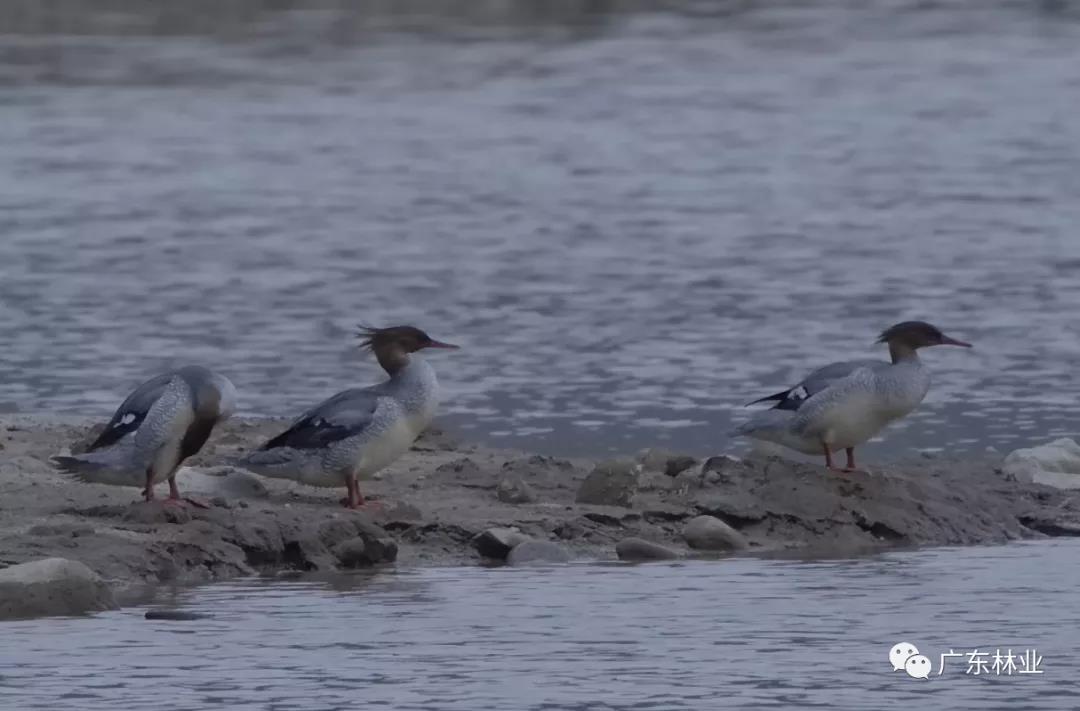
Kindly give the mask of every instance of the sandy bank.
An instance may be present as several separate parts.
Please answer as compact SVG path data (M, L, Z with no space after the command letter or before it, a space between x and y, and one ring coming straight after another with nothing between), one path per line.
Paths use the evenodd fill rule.
M348 512L337 504L343 493L259 478L220 465L279 429L281 422L239 419L228 422L177 478L183 492L198 491L215 504L208 510L137 503L137 490L72 482L48 466L49 456L87 437L90 423L8 415L0 423L0 568L52 556L82 562L119 591L162 581L196 582L259 573L380 565L476 564L487 561L477 550L499 557L524 537L534 544L513 559L614 559L619 541L644 539L620 545L622 555L661 559L676 555L764 554L844 555L900 546L985 544L1050 535L1080 535L1080 506L1067 491L1010 479L995 460L965 461L920 458L906 463L871 466L872 473L828 474L821 467L773 458L738 460L718 456L707 463L655 452L632 466L553 458L456 443L436 431L422 438L412 452L363 489L383 506L370 512ZM473 540L492 527L517 529L506 544ZM588 500L609 503L578 503L579 491Z

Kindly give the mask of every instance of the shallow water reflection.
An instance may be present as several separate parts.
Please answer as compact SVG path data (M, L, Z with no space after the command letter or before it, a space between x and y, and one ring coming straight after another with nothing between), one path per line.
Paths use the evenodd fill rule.
M162 594L157 604L211 615L199 622L146 621L141 607L84 618L0 624L0 702L5 708L50 709L69 703L84 708L198 709L227 705L232 708L492 709L582 709L823 708L860 710L899 705L947 710L1072 708L1080 681L1074 634L1080 615L1072 601L1080 576L1073 562L1080 549L1076 541L1052 541L1003 547L896 553L868 559L800 562L751 559L638 566L580 565L541 570L463 568L402 571L362 577L354 584L236 582ZM968 675L966 661L947 659L943 675L936 675L940 654L950 650L1036 649L1043 658L1043 675ZM890 669L888 649L899 640L913 643L935 663L931 680L917 681Z

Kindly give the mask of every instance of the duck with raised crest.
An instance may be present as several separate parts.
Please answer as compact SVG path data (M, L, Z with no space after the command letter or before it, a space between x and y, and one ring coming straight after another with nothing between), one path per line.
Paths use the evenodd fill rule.
M345 506L356 508L366 505L357 482L368 478L403 455L432 420L438 403L438 384L434 370L418 352L427 349L457 349L454 345L437 341L412 325L384 328L361 327L362 347L370 349L389 376L388 380L370 387L345 390L306 411L286 430L240 460L240 465L266 477L288 479L316 487L346 486Z
M181 499L176 482L176 474L183 461L200 450L216 425L230 417L236 406L236 389L225 376L200 366L186 366L154 377L138 386L122 403L104 429L84 454L54 456L51 463L80 480L92 483L142 487L144 500L154 500L154 485L163 480L168 480L170 493L166 503L188 502L200 506L205 505L192 499Z
M856 470L854 447L871 439L888 424L909 414L923 401L930 384L930 375L917 354L920 348L941 345L950 345L971 348L970 344L948 337L937 327L922 321L907 321L895 325L882 332L877 342L888 345L891 362L864 359L833 363L814 371L794 387L749 403L776 402L773 408L758 414L736 429L734 434L776 443L806 454L824 455L827 467L834 470L832 453L844 448L847 456L845 471Z

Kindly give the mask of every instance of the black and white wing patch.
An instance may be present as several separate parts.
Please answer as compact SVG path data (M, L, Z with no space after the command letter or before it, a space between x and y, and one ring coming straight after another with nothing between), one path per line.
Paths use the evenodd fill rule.
M775 409L792 410L797 410L810 395L805 385L801 384L786 392L784 399L780 400L775 407Z
M268 441L261 449L266 450L282 447L297 449L321 449L332 443L361 433L373 423L379 400L379 392L375 389L364 388L345 391L334 396L306 412L284 432Z
M173 372L158 375L137 387L123 402L107 424L105 429L86 451L93 451L113 445L139 428L153 405L160 397L174 376Z

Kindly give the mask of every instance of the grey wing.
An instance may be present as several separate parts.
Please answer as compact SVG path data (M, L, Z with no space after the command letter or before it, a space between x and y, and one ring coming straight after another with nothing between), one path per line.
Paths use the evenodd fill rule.
M173 376L144 417L141 425L134 435L135 455L138 461L147 461L151 458L156 457L162 448L168 446L175 450L172 456L178 456L181 440L194 419L193 403L190 389L185 381L180 376Z
M854 394L872 392L874 372L881 364L875 361L864 361L861 365L857 365L845 374L829 381L825 387L813 393L801 403L792 425L793 429L802 433L815 426L815 422L832 408L844 406Z
M317 449L360 433L370 426L374 419L382 389L377 386L370 388L359 388L343 391L305 412L284 432L268 441L259 449L266 450L282 447L297 449Z
M88 448L90 452L114 445L126 436L138 430L151 408L160 397L174 376L175 372L168 372L156 376L138 386L121 404L107 424L104 430Z
M788 410L798 410L807 399L824 390L837 381L846 377L861 367L867 367L875 369L889 364L872 358L831 363L812 372L798 384L787 390L759 399L750 404L769 401L776 401L775 409Z
M869 359L862 359L832 363L814 371L803 380L796 388L802 387L806 392L805 397L809 397L825 389L838 380L847 377L859 368L866 367L873 369L889 365L885 362Z

